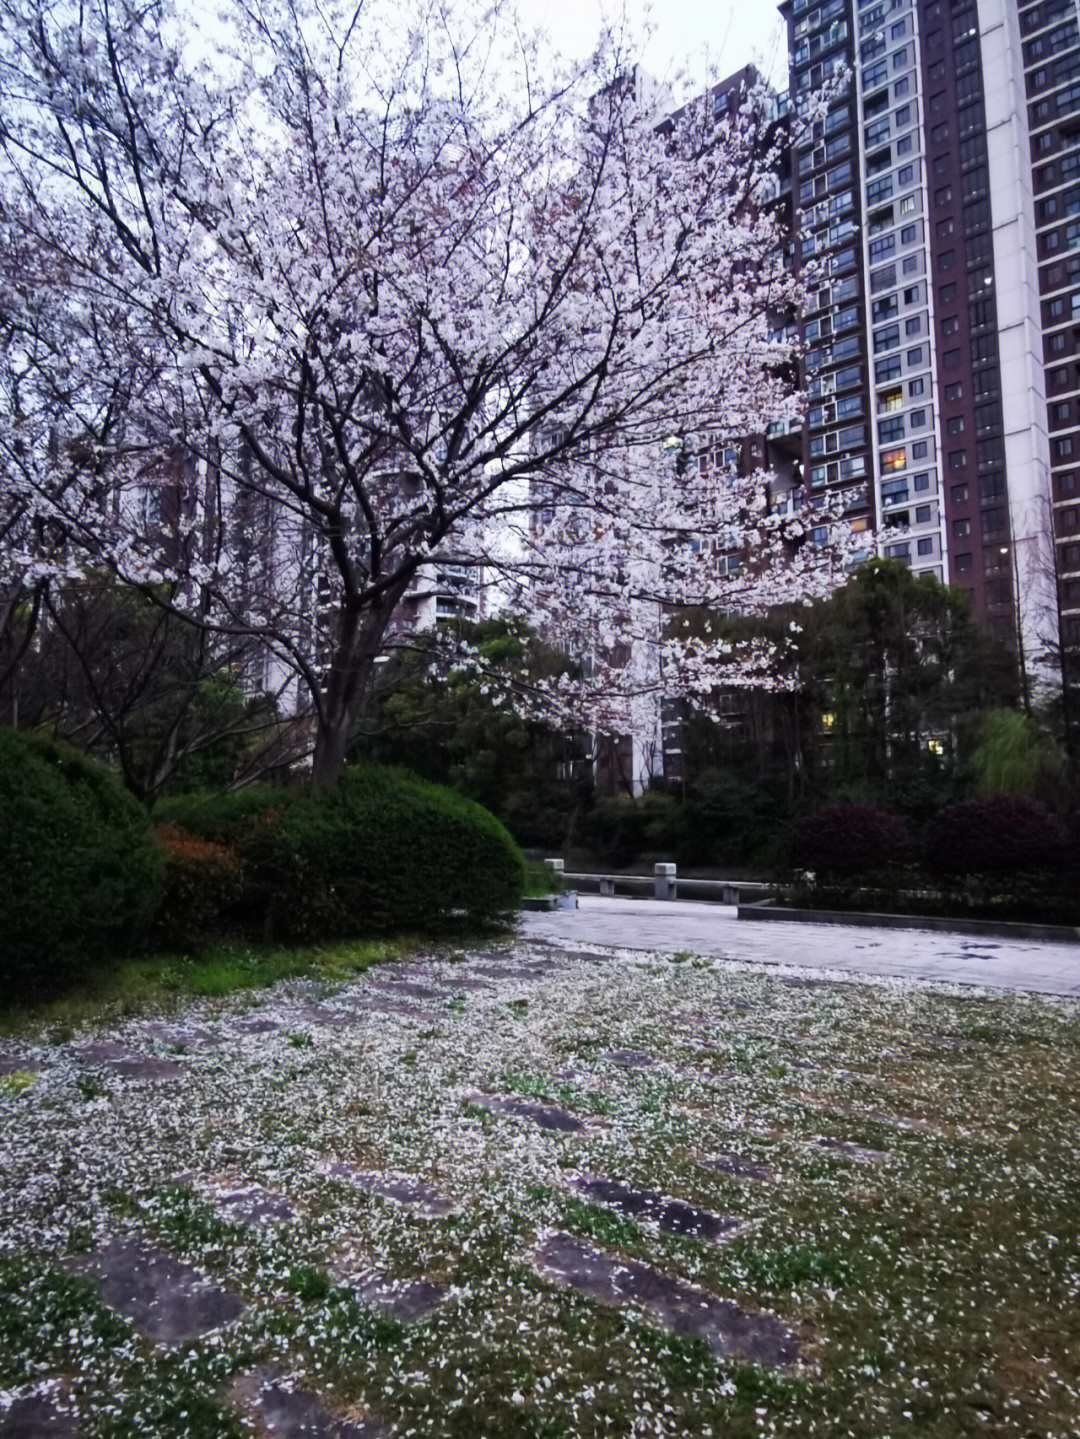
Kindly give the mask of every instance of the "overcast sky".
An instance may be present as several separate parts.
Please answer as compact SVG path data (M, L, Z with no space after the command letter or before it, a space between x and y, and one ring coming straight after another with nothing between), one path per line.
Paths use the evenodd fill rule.
M653 35L644 56L645 68L658 79L663 79L689 57L694 71L701 69L706 59L725 75L752 61L781 88L786 88L786 47L783 41L784 28L774 0L666 0L658 0L651 12ZM522 9L531 21L548 30L554 42L568 57L583 58L593 49L603 13L614 14L619 0L527 0ZM624 0L631 20L640 27L646 16L646 0Z

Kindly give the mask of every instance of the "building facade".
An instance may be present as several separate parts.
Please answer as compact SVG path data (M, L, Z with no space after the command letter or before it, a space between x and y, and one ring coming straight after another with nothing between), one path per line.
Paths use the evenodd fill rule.
M807 419L803 460L810 493L851 488L852 514L874 532L876 551L971 590L976 615L1016 646L1030 689L1061 667L1074 684L1080 588L1070 579L1080 558L1080 483L1069 462L1080 459L1080 362L1080 248L1080 58L1076 0L826 0L788 0L781 8L789 26L794 200L799 231L797 264L814 269L816 302L804 319ZM832 86L827 114L813 121L808 110L814 95Z

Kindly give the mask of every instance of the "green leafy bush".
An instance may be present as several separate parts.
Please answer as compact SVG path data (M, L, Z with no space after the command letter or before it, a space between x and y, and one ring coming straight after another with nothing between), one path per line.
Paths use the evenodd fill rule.
M162 856L152 840L149 820L144 810L111 772L65 745L8 729L0 729L0 986L6 994L35 994L65 981L86 966L118 954L153 913L161 878Z
M175 826L163 826L156 831L155 838L165 855L165 868L161 902L156 917L156 929L160 943L170 948L192 948L202 946L235 930L239 925L243 883L240 861L234 850L224 845L189 834Z
M862 804L840 804L826 807L797 822L792 830L789 843L789 860L794 868L813 871L819 880L831 881L848 879L882 870L905 861L909 855L910 840L906 826L900 818L877 806Z
M524 860L508 832L488 811L454 793L400 770L363 766L348 769L333 791L298 801L273 823L254 830L241 849L253 891L261 904L266 934L271 938L299 942L345 938L411 929L437 933L463 922L476 926L505 920L518 906L525 879Z
M667 852L671 848L672 828L677 821L679 809L677 801L672 797L657 791L648 791L637 799L627 795L611 796L600 799L585 816L582 825L582 840L601 860L619 868L630 865L643 850Z
M985 794L945 808L930 827L926 839L924 863L929 872L939 878L986 877L1007 880L1019 874L1056 872L1064 858L1065 834L1044 805L1020 794Z
M285 810L293 803L295 797L288 790L268 785L253 785L230 792L199 791L164 797L158 801L153 810L153 819L156 826L174 826L190 835L219 844L231 844L241 839L262 820Z

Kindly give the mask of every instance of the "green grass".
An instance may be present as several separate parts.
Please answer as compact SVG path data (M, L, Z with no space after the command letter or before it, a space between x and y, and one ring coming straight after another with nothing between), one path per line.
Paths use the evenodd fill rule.
M287 1030L191 1054L181 1090L110 1081L110 1103L87 1105L63 1068L4 1098L6 1181L0 1188L0 1226L23 1258L0 1261L0 1388L47 1376L78 1376L87 1434L123 1439L232 1439L229 1379L265 1363L287 1368L336 1412L366 1408L399 1433L437 1439L642 1439L648 1434L719 1439L886 1439L1025 1439L1080 1434L1080 1339L1072 1319L1080 1289L1080 1026L1075 1005L1021 996L954 996L896 985L781 989L767 974L617 960L536 981L523 1019L510 1022L507 985L469 994L468 1018L426 1029L382 1017L366 1027L319 1031L313 1054L294 1053ZM806 1369L781 1373L718 1358L701 1338L660 1331L659 1311L595 1303L535 1266L535 1248L556 1230L793 1326L807 1347ZM64 1274L65 1259L114 1229L140 1232L246 1299L245 1315L221 1334L162 1355L101 1306L93 1285ZM728 1243L670 1234L563 1188L562 1174L596 1173L675 1197L745 1225ZM301 1217L283 1227L229 1222L190 1187L160 1188L163 1175L204 1174L269 1186L293 1197ZM371 1310L332 1278L344 1266L451 1286L447 1300L425 1321L408 1325ZM461 1204L454 1216L434 1219L325 1178L320 1156L419 1176ZM484 1089L611 1115L582 1134L554 1133L468 1103L462 1095ZM707 1015L722 1036L734 1010L770 1038L735 1035L720 1058L696 1057L683 1013ZM738 1181L706 1163L724 1151L769 1161L771 1179ZM812 1144L823 1133L890 1153L886 1164L860 1164ZM608 1063L614 1047L641 1049L679 1064L678 1076ZM814 1068L778 1079L790 1034ZM891 1127L888 1118L929 1120L929 1133Z
M309 977L332 983L346 982L376 965L401 959L421 946L421 940L407 936L392 940L354 941L319 947L295 948L270 948L234 941L221 941L192 956L153 955L127 959L93 972L63 995L34 1002L0 1002L0 1033L15 1034L47 1028L55 1041L62 1042L83 1024L178 1008L188 998L223 998L239 992L263 990L286 979Z

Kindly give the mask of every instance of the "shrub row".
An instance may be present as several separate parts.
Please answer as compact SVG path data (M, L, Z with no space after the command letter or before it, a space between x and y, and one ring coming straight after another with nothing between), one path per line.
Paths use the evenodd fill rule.
M143 808L110 772L66 746L10 729L0 729L0 987L6 994L43 993L66 984L78 969L122 951L151 918L159 892L164 857L151 840L150 822Z
M303 799L267 786L227 795L189 795L162 801L155 812L156 834L144 810L109 771L64 746L0 728L0 987L6 995L38 995L69 982L88 967L115 957L137 939L161 947L187 949L233 933L271 941L314 942L411 929L430 933L502 922L517 908L524 885L525 863L506 829L482 807L402 771L373 768L348 769L336 789Z
M946 884L965 878L1002 881L1019 876L1058 874L1074 856L1065 832L1043 804L1017 794L988 794L947 806L931 821L918 845L902 820L877 806L857 804L827 806L793 826L787 857L794 868L810 871L825 882L841 882L916 863L932 878Z

